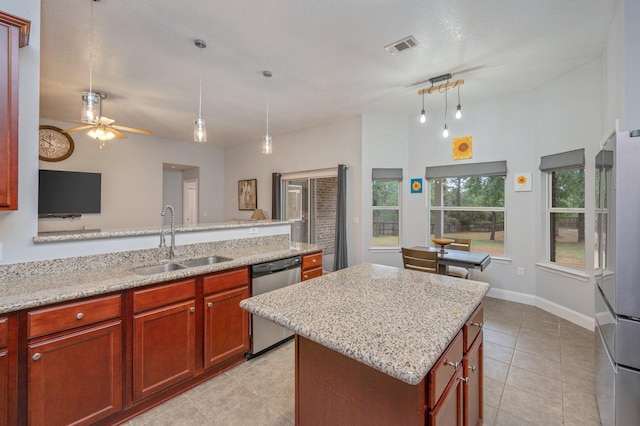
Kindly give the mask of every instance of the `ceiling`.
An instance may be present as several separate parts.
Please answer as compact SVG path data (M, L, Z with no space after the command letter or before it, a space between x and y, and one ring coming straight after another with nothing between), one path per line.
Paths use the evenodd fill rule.
M426 79L447 73L466 81L460 92L463 104L536 87L601 55L618 0L446 0L190 0L184 3L173 0L42 0L40 117L71 122L79 120L81 92L89 90L89 57L92 52L92 91L107 93L102 112L118 124L151 130L156 137L185 142L193 141L193 121L197 118L200 63L201 53L203 84L202 116L207 122L208 143L221 148L260 141L265 132L267 99L269 103L269 128L276 144L277 135L363 114L418 115L422 106L417 91L430 86ZM412 34L420 46L394 55L387 52L384 47ZM442 95L426 95L426 111L443 108ZM207 41L207 47L201 51L193 43L197 38ZM450 93L450 103L455 111L456 93ZM93 8L93 44L90 40L92 4ZM263 78L262 70L271 70L274 77Z

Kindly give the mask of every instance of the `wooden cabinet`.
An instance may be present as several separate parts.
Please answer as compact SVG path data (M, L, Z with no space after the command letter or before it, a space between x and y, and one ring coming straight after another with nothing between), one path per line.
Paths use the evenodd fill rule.
M9 357L7 344L8 338L8 318L3 316L0 320L0 425L9 425Z
M121 296L115 295L27 312L28 421L30 425L49 425L90 424L122 410L123 403L122 370L123 366L122 341Z
M463 376L464 384L463 388L464 412L464 426L470 426L482 425L483 416L483 358L482 354L483 342L483 336L482 332L483 322L483 306L481 303L465 324L463 328L463 333L464 337L463 342L464 347Z
M440 425L445 426L462 426L463 422L463 355L464 351L463 342L463 333L460 331L427 375L427 400L429 423L432 426Z
M302 264L301 279L303 281L318 277L323 275L322 264L322 252L312 254L303 256L302 260Z
M245 354L249 349L250 342L249 337L249 313L238 306L240 301L250 296L249 287L249 273L247 268L239 270L207 276L203 277L204 285L204 367L209 368L236 355Z
M195 278L133 291L133 341L132 345L133 369L133 400L138 401L195 375L196 327L196 306L195 299L196 282Z
M19 102L18 85L18 48L28 45L30 25L29 21L5 13L0 11L0 85L4 88L0 93L0 210L17 210L18 206L18 106Z

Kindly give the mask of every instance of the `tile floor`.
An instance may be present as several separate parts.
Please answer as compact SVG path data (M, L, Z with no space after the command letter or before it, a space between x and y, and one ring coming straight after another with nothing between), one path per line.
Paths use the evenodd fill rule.
M485 303L484 354L484 425L525 425L600 425L594 393L593 333L535 307L486 297ZM271 352L239 366L127 422L126 426L157 425L294 425L294 345L289 342Z

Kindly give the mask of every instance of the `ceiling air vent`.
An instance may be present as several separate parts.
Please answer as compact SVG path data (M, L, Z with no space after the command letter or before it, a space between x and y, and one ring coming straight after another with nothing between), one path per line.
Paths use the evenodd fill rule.
M385 49L393 55L408 49L418 46L419 44L413 36L409 36L403 39L385 46Z

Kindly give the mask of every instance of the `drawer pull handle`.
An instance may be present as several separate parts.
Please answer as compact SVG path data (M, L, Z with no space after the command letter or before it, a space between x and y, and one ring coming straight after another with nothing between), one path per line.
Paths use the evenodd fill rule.
M317 259L312 259L312 263L316 263L317 261Z
M458 379L462 381L466 384L470 383L469 382L469 378L467 377L459 377Z
M84 315L82 312L79 312L78 314L77 312L76 319L79 320L83 319Z
M213 303L212 302L208 302L207 306L209 307L207 308L211 308L213 305Z
M308 275L304 275L303 279L304 277L304 279L308 279Z
M38 361L41 357L41 354L39 353L35 353L32 357L32 358L34 361Z
M455 362L445 361L445 364L448 365L452 366L455 370L456 369L459 367L459 362Z
M470 324L477 327L482 328L483 324L484 323L480 323L472 322Z
M195 312L195 307L190 307L190 311L191 313Z
M471 371L474 371L475 372L477 368L476 366L470 366L467 368Z

